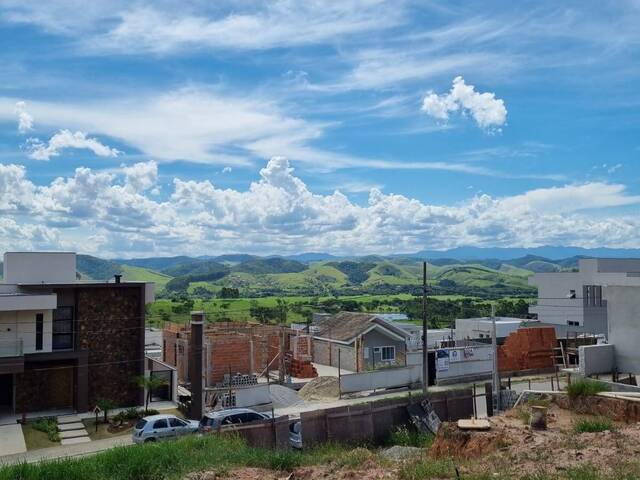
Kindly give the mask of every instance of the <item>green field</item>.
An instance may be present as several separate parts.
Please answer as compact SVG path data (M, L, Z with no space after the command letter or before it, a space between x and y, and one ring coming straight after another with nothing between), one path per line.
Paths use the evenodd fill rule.
M251 305L256 303L260 306L272 308L278 306L278 299L283 300L288 305L287 318L287 323L305 322L307 317L301 312L319 310L318 304L324 301L335 299L327 295L322 297L300 296L278 297L273 297L201 300L203 299L192 299L193 304L190 310L199 310L204 311L210 321L216 321L226 319L234 321L256 321L250 314ZM175 311L176 302L166 299L159 299L148 307L147 318L149 324L156 325L164 321L171 321L185 324L189 319L189 310ZM364 307L374 305L376 301L383 304L378 306L374 311L391 313L401 311L399 307L387 304L395 299L402 301L414 298L411 294L397 294L395 295L360 295L339 297L341 301L353 300ZM177 305L183 306L185 304L181 303Z

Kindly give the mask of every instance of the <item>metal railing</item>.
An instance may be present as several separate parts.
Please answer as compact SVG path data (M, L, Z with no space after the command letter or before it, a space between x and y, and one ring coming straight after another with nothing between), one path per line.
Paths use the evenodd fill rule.
M23 342L21 338L17 340L8 340L0 341L0 358L7 357L18 357L23 355Z

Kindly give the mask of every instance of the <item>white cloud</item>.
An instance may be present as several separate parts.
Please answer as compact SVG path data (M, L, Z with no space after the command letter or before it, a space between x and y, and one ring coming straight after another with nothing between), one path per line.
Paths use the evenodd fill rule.
M227 166L222 169L222 173L225 174L223 173L228 173L232 172L232 167Z
M87 149L92 151L95 155L103 157L115 157L121 153L117 149L109 147L103 144L97 139L89 137L83 132L77 131L73 133L69 130L63 129L52 136L46 144L35 138L30 138L27 143L30 158L37 160L48 160L52 157L59 156L62 150L69 148L78 149Z
M125 184L126 188L135 193L140 193L150 189L157 184L158 176L158 169L156 161L150 161L148 162L143 162L128 166L122 166L122 171L125 176Z
M438 170L490 176L511 177L510 174L461 162L415 161L410 162L362 157L341 151L334 151L314 146L333 125L310 121L292 115L274 100L256 95L240 97L221 90L201 87L192 87L159 94L148 94L93 102L63 103L31 101L30 106L40 125L51 126L63 125L83 131L87 130L116 139L160 162L185 161L230 166L249 165L260 159L281 155L304 164L309 170L326 171L347 168ZM36 141L35 147L37 159L48 157L53 149ZM0 97L0 120L3 114L3 104L14 104L15 100ZM115 149L104 148L102 152L116 154Z
M275 157L259 171L260 177L245 190L219 188L208 180L199 181L175 179L168 199L153 198L158 174L154 161L99 172L79 167L72 176L57 178L48 185L38 186L28 179L24 167L0 164L0 247L34 248L49 242L54 247L91 251L98 246L101 255L121 256L139 254L209 254L213 252L243 251L258 253L283 253L309 250L348 254L406 252L429 248L447 248L465 245L533 246L545 244L567 244L583 246L633 246L640 241L640 221L635 216L616 211L611 208L640 204L640 196L630 195L622 184L593 183L535 190L511 197L495 198L488 195L477 195L455 205L433 205L401 195L384 193L378 188L371 188L367 204L359 205L338 190L325 196L315 193L297 176L286 158Z
M18 116L18 130L22 135L33 129L33 118L26 110L26 103L23 101L16 102L14 111Z
M193 48L257 50L271 48L330 43L345 37L388 29L400 23L405 15L404 1L391 4L378 0L345 0L338 2L311 1L301 2L286 0L267 2L252 0L240 2L192 2L188 5L178 1L148 2L126 2L118 0L107 2L92 2L91 6L77 0L65 0L53 6L30 0L7 0L2 3L8 21L38 25L48 31L69 36L84 35L84 40L80 48L127 53L144 53L165 54Z
M485 129L496 129L506 124L507 110L502 99L497 99L494 93L487 92L481 93L476 91L474 85L467 85L462 77L458 76L453 81L453 85L449 93L441 95L431 92L426 95L423 100L422 111L439 120L447 121L451 113L459 112L463 115L469 114L473 117L479 127Z

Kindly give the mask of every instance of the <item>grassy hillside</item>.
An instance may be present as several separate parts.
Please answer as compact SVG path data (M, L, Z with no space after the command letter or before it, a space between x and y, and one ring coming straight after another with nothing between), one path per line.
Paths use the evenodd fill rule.
M127 265L122 265L122 269L123 279L126 281L135 281L154 282L156 285L156 293L161 292L172 277L166 275L149 269Z

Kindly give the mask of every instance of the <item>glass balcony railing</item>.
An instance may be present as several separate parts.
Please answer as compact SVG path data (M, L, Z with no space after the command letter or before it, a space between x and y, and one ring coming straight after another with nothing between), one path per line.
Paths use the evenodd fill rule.
M0 340L0 358L7 357L18 357L23 355L23 342L21 338L17 340L13 340L5 341Z

